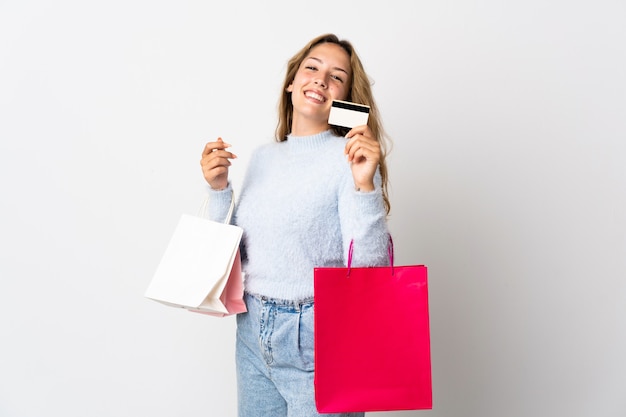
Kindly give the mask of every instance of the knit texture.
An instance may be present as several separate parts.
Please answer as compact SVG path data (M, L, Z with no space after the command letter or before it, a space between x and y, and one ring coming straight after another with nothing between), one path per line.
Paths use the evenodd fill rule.
M353 266L387 265L389 236L379 174L375 178L376 190L369 192L356 191L349 163L344 154L345 138L335 136L330 130L316 135L303 137L289 136L287 141L263 145L253 152L231 222L243 228L242 250L246 292L287 300L300 300L313 297L313 271L316 266L346 266L350 241L354 240ZM224 220L233 194L230 183L226 189L217 191L209 188L208 216L214 220Z

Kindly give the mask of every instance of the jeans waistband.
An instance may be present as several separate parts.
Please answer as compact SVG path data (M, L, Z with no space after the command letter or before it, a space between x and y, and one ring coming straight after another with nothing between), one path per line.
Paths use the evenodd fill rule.
M298 310L304 307L312 306L314 303L314 298L312 297L299 300L291 300L279 299L261 295L247 292L245 292L245 295L252 297L256 299L260 302L266 304L272 304L281 307L291 307Z

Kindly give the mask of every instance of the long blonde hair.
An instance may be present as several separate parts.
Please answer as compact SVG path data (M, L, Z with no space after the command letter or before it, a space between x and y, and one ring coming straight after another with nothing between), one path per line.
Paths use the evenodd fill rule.
M379 164L379 169L381 176L383 197L387 213L390 213L390 204L388 196L388 176L386 158L390 142L383 129L378 109L374 100L371 87L372 83L365 71L360 59L349 41L339 39L335 34L324 34L313 39L288 61L286 74L278 107L278 122L275 137L278 142L285 141L291 130L293 118L293 107L291 99L291 93L286 90L294 80L297 72L302 62L309 54L312 49L318 45L325 43L337 44L346 51L350 59L352 75L347 101L368 105L370 109L368 125L375 138L379 142L381 149L381 156ZM349 129L336 126L331 126L332 131L339 136L344 136Z

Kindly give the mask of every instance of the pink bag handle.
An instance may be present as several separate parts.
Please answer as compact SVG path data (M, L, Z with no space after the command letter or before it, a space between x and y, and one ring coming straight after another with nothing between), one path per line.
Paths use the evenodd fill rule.
M390 233L389 236L388 254L390 263L391 271L391 275L394 276L394 247L392 238ZM352 265L351 267L352 262L354 246L354 240L352 239L350 243L348 255L347 270L347 275L349 278Z

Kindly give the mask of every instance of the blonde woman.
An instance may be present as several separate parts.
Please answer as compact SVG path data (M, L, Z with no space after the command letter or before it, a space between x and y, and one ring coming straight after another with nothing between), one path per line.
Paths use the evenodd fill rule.
M276 142L260 146L252 155L232 220L244 229L242 244L242 263L245 274L245 300L249 312L237 315L237 339L238 411L240 417L318 416L314 403L313 268L320 266L345 266L350 240L354 240L353 266L371 266L388 264L388 231L386 218L390 208L387 192L387 178L385 137L371 90L371 83L351 43L332 34L326 34L313 39L289 61L279 105L279 119L276 131ZM233 195L228 174L234 155L227 149L231 146L220 138L205 145L201 162L204 177L209 185L209 216L215 220L224 220ZM348 129L328 125L332 100L345 100L367 105L371 108L368 124ZM335 416L363 416L363 413L344 414Z

